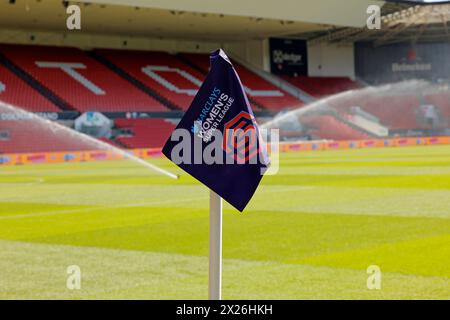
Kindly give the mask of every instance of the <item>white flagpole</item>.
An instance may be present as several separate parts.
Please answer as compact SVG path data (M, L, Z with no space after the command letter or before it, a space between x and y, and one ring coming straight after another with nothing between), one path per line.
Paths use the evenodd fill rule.
M210 219L209 242L209 300L221 300L221 288L222 266L222 198L210 189Z

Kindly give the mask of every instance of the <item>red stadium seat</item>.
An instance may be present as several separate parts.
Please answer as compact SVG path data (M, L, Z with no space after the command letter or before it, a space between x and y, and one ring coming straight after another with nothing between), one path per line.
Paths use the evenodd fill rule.
M382 124L392 129L414 129L419 127L417 120L416 112L420 105L420 101L418 97L410 96L369 96L360 103L363 110L376 116Z
M132 51L116 50L96 50L97 54L104 57L111 62L150 88L157 92L166 99L181 109L186 110L190 105L204 78L203 74L185 64L175 56L161 52Z
M115 138L117 141L128 148L162 147L176 126L172 123L163 119L155 118L148 118L146 119L119 119L115 120L116 127L123 129L127 129L131 132L131 136L124 136Z
M300 89L313 96L317 98L339 93L345 91L353 89L360 88L360 85L356 82L347 77L312 77L300 76L296 77L288 76L283 76L284 79Z
M400 130L409 129L417 129L422 127L417 120L417 111L421 105L419 97L403 95L389 95L391 96L376 95L364 92L360 95L349 95L333 101L327 101L328 105L334 108L342 115L351 114L351 108L356 106L361 108L365 112L378 118L379 122L390 129L396 129Z
M239 75L249 97L266 109L271 110L281 110L287 108L296 108L302 106L303 102L267 81L248 69L236 62L232 62ZM181 54L182 58L187 60L202 70L207 71L209 67L209 59L207 55L203 54Z
M60 112L61 110L21 79L14 74L4 66L0 65L0 101L34 112Z
M210 65L210 60L208 55L207 54L187 53L181 53L180 56L183 60L188 61L192 64L194 65L205 74L208 72Z
M0 132L2 136L0 139L0 153L48 152L55 151L67 151L86 150L87 148L86 143L84 143L78 139L67 139L67 136L59 134L51 129L50 127L43 127L38 123L31 120L26 120L14 121L10 120L6 121L1 119L0 124Z
M307 116L302 118L302 124L308 126L312 134L318 138L322 139L341 140L349 140L368 139L371 137L366 134L357 130L329 115L322 115L320 116Z
M135 111L166 111L169 110L153 98L141 91L109 69L87 55L82 51L76 48L56 47L11 45L1 45L0 50L7 58L27 72L38 81L77 110L82 111L122 111L126 110Z

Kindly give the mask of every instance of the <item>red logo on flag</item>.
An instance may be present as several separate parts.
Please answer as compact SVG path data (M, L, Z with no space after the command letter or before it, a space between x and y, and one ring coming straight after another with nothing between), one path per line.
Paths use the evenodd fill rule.
M246 112L242 111L230 121L225 124L224 131L223 148L228 156L232 157L239 163L245 163L252 159L258 155L258 136L257 131L253 123L253 117Z

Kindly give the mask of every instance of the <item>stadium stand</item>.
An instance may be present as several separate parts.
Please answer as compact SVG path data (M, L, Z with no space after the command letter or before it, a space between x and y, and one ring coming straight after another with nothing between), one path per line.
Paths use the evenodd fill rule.
M192 53L181 53L178 55L180 59L188 63L195 68L205 74L209 71L210 63L208 55L204 54Z
M209 69L209 64L210 64L208 56L204 54L186 53L180 53L176 56L185 63L189 65L203 74L206 75ZM265 107L255 101L252 97L248 95L249 102L251 105L253 110L257 111L265 109Z
M288 108L295 108L303 106L303 102L286 92L273 85L250 70L235 61L232 62L239 75L249 97L259 106L265 109L277 111ZM189 62L205 73L208 71L209 65L209 60L207 55L203 54L197 54L187 53L185 54L180 54L181 59Z
M420 101L418 97L410 96L370 96L363 100L365 101L359 101L363 110L374 115L379 118L381 123L392 129L411 129L418 128L419 124L418 125L416 112L420 105Z
M0 64L0 101L34 112L59 112L61 110L38 92L21 79L14 74L4 66Z
M360 108L366 113L375 117L383 125L391 129L415 129L419 128L419 124L417 120L417 111L420 105L420 98L416 96L396 95L385 96L379 95L368 94L363 97L352 98L351 96L347 97L343 97L335 101L329 101L328 104L339 112L343 117L346 114L351 114L350 109L356 106Z
M83 150L86 148L86 144L77 139L68 140L64 135L55 134L50 127L43 127L33 121L27 120L13 121L15 120L2 120L0 123L0 153L44 152L59 151L70 151Z
M174 55L162 52L154 52L102 49L86 52L76 48L14 45L0 45L0 53L3 57L0 67L0 100L34 112L58 112L66 110L65 104L73 110L82 112L96 110L101 112L160 111L187 110L209 68L208 54L181 53ZM368 116L373 115L379 123L393 130L432 129L417 118L421 103L420 97L402 95L392 96L369 95L363 99L358 99L357 104ZM142 118L138 119L117 119L114 123L119 134L115 140L99 139L115 146L127 148L161 147L175 125L161 118ZM334 115L307 116L302 121L308 129L307 135L314 138L327 139L365 139L370 137L368 133L347 121L354 103L346 98L329 103L338 113ZM255 109L275 111L302 106L302 102L269 82L239 63L233 62ZM67 151L78 150L79 146L62 146L55 137L48 136L37 140L26 126L14 127L13 122L1 121L0 126L1 137L0 152ZM282 76L287 81L316 98L359 87L358 83L346 77L299 77ZM446 126L450 121L450 100L447 94L434 94L425 97L426 102L436 107ZM58 99L64 102L61 106Z
M299 76L295 77L291 76L282 76L282 78L312 96L318 98L334 94L353 89L356 89L361 87L358 83L354 81L347 77L315 77Z
M334 117L330 115L321 115L319 116L306 116L302 118L302 124L308 128L309 135L313 136L314 138L325 139L340 140L363 139L369 139L370 136L361 132L338 120Z
M83 112L88 111L168 111L166 107L119 76L78 49L65 47L26 46L20 45L0 45L0 52L10 60L55 94L64 100L75 110Z
M117 142L127 148L161 147L165 142L175 128L174 124L163 119L157 118L145 118L143 119L118 119L114 122L116 127L127 133L128 134L116 137Z
M201 73L183 62L174 55L162 52L133 51L115 50L95 50L97 54L105 58L136 79L151 89L155 91L180 109L185 110L189 107L205 76Z

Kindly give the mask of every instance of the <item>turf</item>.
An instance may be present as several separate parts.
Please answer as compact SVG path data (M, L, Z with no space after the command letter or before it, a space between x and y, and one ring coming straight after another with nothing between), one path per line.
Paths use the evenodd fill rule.
M280 172L276 175L265 177L245 213L239 213L226 204L224 216L224 245L223 296L227 299L450 299L450 146L435 146L281 154ZM182 175L179 182L157 175L131 162L108 162L0 167L0 299L32 298L89 299L95 298L182 299L202 299L207 297L208 209L208 191L196 181L180 171L164 159L155 159L154 163ZM80 290L66 289L66 267L74 264L80 266L82 273L82 286ZM369 290L366 285L368 265L378 265L382 272L382 290Z

